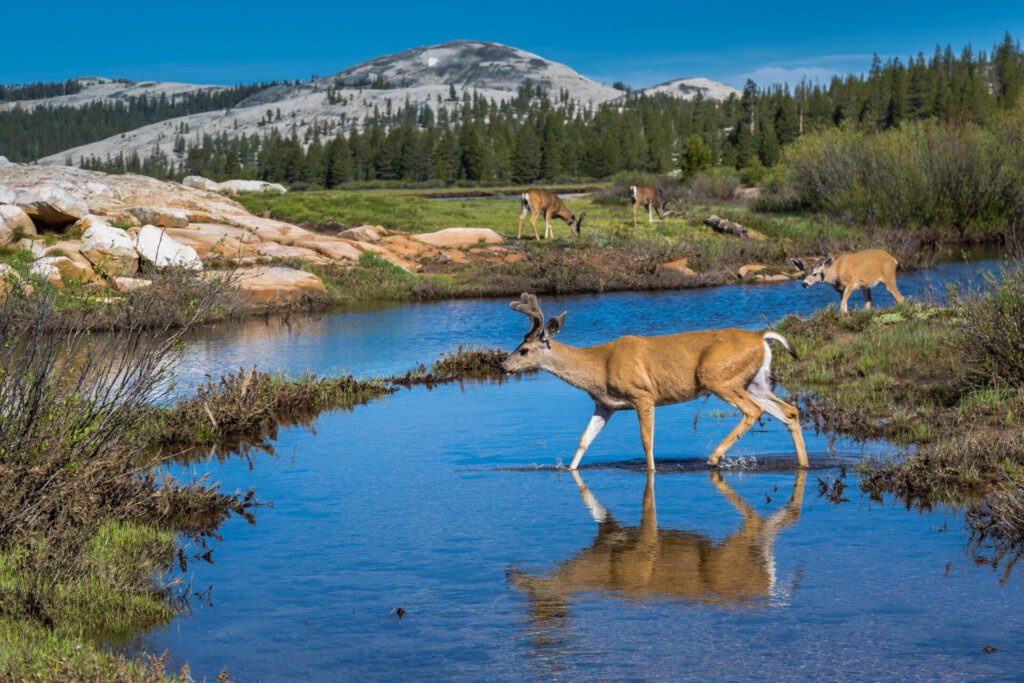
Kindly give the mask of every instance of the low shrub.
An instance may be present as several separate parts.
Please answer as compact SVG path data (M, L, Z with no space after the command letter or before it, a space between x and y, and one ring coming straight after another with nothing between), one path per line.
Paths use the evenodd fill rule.
M999 279L990 274L986 278L987 287L979 295L963 300L960 304L966 366L970 381L976 384L1000 388L1013 388L1024 387L1024 269L1019 265L1007 267Z
M736 190L742 182L739 173L731 168L718 167L697 173L683 185L683 196L689 201L715 202L732 201Z

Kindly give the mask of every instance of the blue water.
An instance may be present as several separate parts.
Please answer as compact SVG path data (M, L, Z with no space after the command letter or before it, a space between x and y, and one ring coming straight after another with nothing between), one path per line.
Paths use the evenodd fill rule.
M346 372L365 376L397 373L430 361L461 343L509 348L517 346L530 325L523 316L510 311L507 299L472 299L412 305L396 305L366 312L266 321L255 320L210 328L191 342L178 372L182 387L228 368L256 365L295 374L311 368L322 374ZM838 306L839 297L833 288L820 285L804 290L797 281L779 284L743 285L653 293L624 292L599 295L541 297L542 308L551 316L568 309L566 324L558 339L566 344L593 345L624 334L660 334L728 326L764 328L763 316L774 323L791 313L809 315L826 306ZM975 280L978 272L998 269L999 261L953 262L898 276L901 293L912 298L942 296L946 282ZM885 307L894 303L890 295L880 286L874 292L874 306ZM863 307L861 294L851 296L850 309Z
M225 523L212 565L194 564L189 571L197 590L212 584L212 603L143 638L143 648L170 652L175 665L188 661L195 677L213 679L224 666L238 680L459 679L895 679L1016 679L1024 669L1024 581L974 564L962 518L946 508L923 514L862 497L851 473L845 503L834 504L818 495L818 478L834 479L837 468L812 470L798 496L795 471L761 469L726 471L720 481L702 469L665 467L653 479L615 464L639 457L639 431L633 413L616 414L586 456L579 483L567 473L542 468L570 457L593 406L585 395L548 375L508 382L407 390L351 411L324 414L309 428L283 429L273 457L215 459L175 470L180 475L208 473L228 490L254 488L273 507L259 510L255 527L237 519ZM461 341L512 346L521 338L526 323L502 301L470 301L330 316L286 327L242 325L192 345L191 376L240 364L331 373L343 368L364 374L402 370ZM804 312L835 301L834 291L783 285L678 292L541 299L549 313L568 308L565 342L590 343L628 331L646 333L729 325L759 326L762 312L774 321L793 309ZM726 405L712 401L658 409L655 454L662 464L697 464L739 419ZM772 420L750 430L731 455L763 465L792 450L786 430ZM890 453L885 444L831 443L806 429L812 462ZM953 265L900 278L904 293L913 294L975 268Z

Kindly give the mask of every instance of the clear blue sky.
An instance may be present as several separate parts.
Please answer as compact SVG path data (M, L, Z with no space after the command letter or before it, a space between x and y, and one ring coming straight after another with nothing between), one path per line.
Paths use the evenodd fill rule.
M300 2L251 0L66 2L4 1L0 83L57 80L86 75L212 83L230 83L327 75L367 59L407 48L465 37L513 45L566 64L596 80L644 86L677 77L703 75L740 86L748 76L760 82L795 81L803 74L825 79L836 73L866 70L872 53L904 57L921 49L928 55L937 43L988 49L1007 31L1024 38L1024 1L876 0L838 4L733 0L729 2L610 2L602 0L587 3L461 2L440 0L417 2Z

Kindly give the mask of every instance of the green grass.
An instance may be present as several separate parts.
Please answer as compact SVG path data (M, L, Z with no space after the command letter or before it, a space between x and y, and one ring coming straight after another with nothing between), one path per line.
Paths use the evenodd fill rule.
M420 191L381 189L300 192L278 195L251 195L240 198L250 210L292 222L311 224L329 232L357 224L380 224L389 229L418 233L452 227L479 227L492 229L525 250L526 258L514 264L471 263L446 269L427 262L423 271L413 276L364 256L357 268L318 268L292 263L323 277L331 301L346 304L372 299L403 300L513 295L527 290L539 293L576 293L627 290L654 290L722 284L736 278L736 269L747 263L764 263L777 272L789 270L787 257L880 243L862 230L820 221L809 215L753 214L745 205L687 202L671 204L672 215L651 224L643 214L634 227L626 191L569 197L564 201L577 215L586 214L581 237L573 236L563 221L553 221L555 239L535 241L527 219L521 241L516 240L520 203L518 197L447 200L429 199ZM716 233L701 222L712 213L740 222L761 233L765 239L741 239ZM658 270L659 264L685 257L700 277L687 277ZM543 231L543 217L538 219L538 232Z
M85 677L110 679L149 680L162 678L160 668L153 660L133 661L103 650L98 643L123 641L142 629L165 622L175 614L163 592L154 588L153 577L168 572L178 546L174 533L128 522L109 522L102 525L85 547L84 554L74 560L74 568L66 572L55 582L47 575L38 573L24 548L12 548L0 554L0 594L9 608L0 619L0 669L17 679L62 680ZM38 602L44 605L45 621L35 614L17 612L17 605L30 605Z
M450 227L479 227L491 229L507 237L515 237L521 205L518 197L441 200L424 197L424 192L397 190L335 190L281 194L242 195L240 199L253 214L269 211L272 216L295 223L336 224L343 226L373 224L414 233L427 232ZM582 230L602 236L617 236L625 234L643 238L662 237L712 242L734 239L714 234L700 222L711 213L737 218L772 237L801 239L812 237L823 227L808 217L764 214L750 224L751 216L743 205L690 204L685 207L686 216L668 218L649 226L645 215L638 217L638 224L634 229L627 196L618 203L594 202L587 196L565 198L565 205L576 214L587 213ZM553 222L556 236L566 236L571 233L562 221ZM527 218L524 222L524 234L533 235ZM543 217L538 217L538 231L543 233ZM510 192L517 195L521 188L509 188Z
M985 505L971 508L971 519L998 526L1004 534L1024 536L1024 516L1020 512L1022 472L1024 468L1024 433L1018 416L1024 414L1024 387L1012 384L988 385L979 383L972 367L971 323L964 313L981 308L987 299L964 298L946 307L904 305L884 312L858 311L844 316L831 307L809 319L787 318L778 328L794 345L801 359L779 356L776 371L787 388L801 396L806 418L831 433L842 433L858 439L882 438L917 448L908 456L895 462L871 463L863 478L863 488L874 493L891 490L912 501L928 504L941 500L959 502L984 500ZM1011 279L1000 286L1007 297L1014 286Z

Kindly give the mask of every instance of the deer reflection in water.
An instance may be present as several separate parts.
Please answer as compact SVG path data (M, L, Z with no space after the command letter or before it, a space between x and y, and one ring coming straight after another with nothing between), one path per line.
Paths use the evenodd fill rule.
M779 533L799 519L806 478L806 471L797 472L790 500L780 509L766 518L759 514L728 485L719 472L714 470L709 473L713 485L743 517L742 527L718 543L701 532L657 528L653 472L647 475L640 526L621 526L589 490L577 472L572 473L584 502L598 525L598 533L591 545L549 572L532 573L510 570L508 576L510 582L525 593L529 602L531 620L536 627L560 626L567 618L572 596L589 592L609 592L628 601L654 601L679 600L723 605L756 607L777 598L773 545Z

